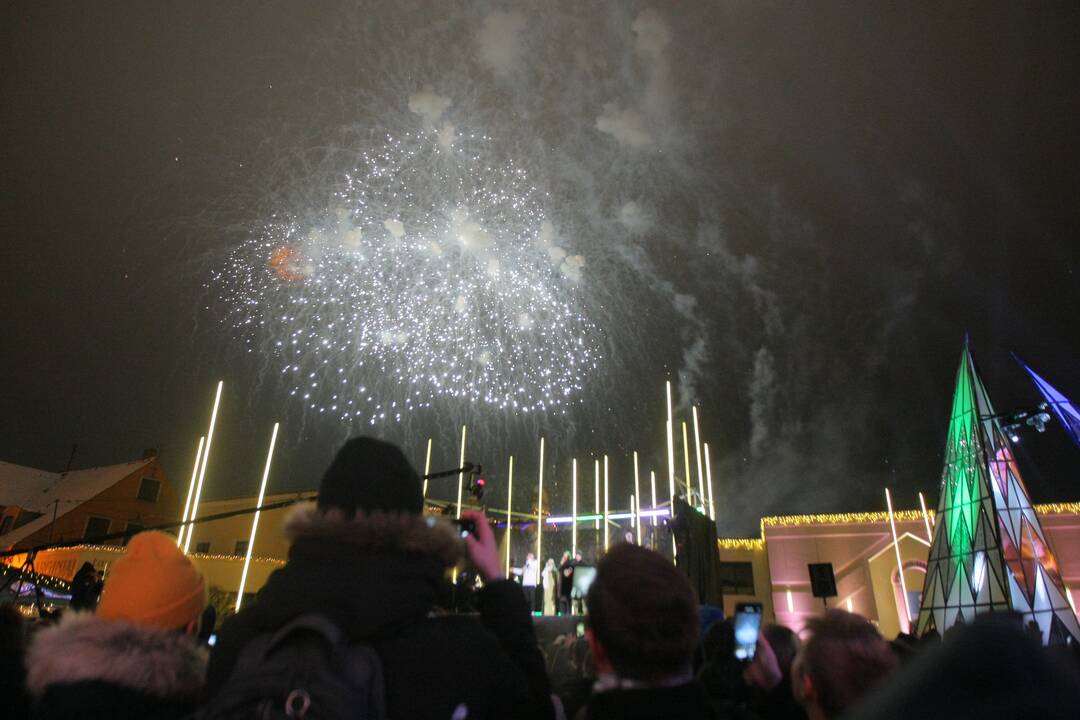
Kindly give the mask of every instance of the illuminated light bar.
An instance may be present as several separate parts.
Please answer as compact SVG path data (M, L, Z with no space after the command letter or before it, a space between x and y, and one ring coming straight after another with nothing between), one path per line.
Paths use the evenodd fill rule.
M926 528L928 541L932 544L933 543L932 530L932 525L930 517L928 513L924 497L922 492L919 492L918 495L925 525Z
M793 596L790 588L786 588L786 598L787 608L789 613L794 613L794 607Z
M885 492L887 504L889 522L893 539L893 544L896 556L899 579L903 596L903 607L898 607L898 614L902 610L904 615L903 619L902 628L904 632L910 632L911 626L911 611L908 598L903 566L899 547L890 490L886 487Z
M223 385L223 381L219 381L217 388L206 442L203 453L203 457L199 471L199 475L189 519L192 523L189 528L184 541L184 554L188 553L194 528L193 522L196 518L210 452Z
M670 512L668 508L659 508L657 509L643 510L639 513L641 517L668 517ZM550 516L544 520L545 523L552 524L562 524L571 523L575 520L573 516ZM579 515L576 517L578 523L587 522L592 522L603 519L605 515L601 514ZM620 512L618 513L612 513L607 516L609 520L615 520L630 519L635 517L636 513L632 512Z
M510 529L512 521L512 507L513 457L512 454L509 459L507 502L507 520L506 527ZM506 559L505 563L506 571L506 576L510 578L510 567L512 538L508 532L506 540Z
M254 545L256 540L257 531L261 510L256 510L253 518L249 541L246 550L245 559L236 601L235 610L240 612ZM256 507L261 507L263 503L278 432L280 424L274 423L268 453L261 481Z
M202 453L206 437L201 435L199 442L195 462L183 511L182 524L179 530L177 538L177 547L181 547L186 532L189 526L186 524L189 518L190 508L199 469L202 457Z
M464 471L459 471L457 494L456 512L455 517L460 520L462 505L462 494L464 475ZM466 445L467 427L463 424L461 434L461 439L459 461L459 468L464 468Z
M572 520L576 519L577 515L577 466L576 457L572 461ZM577 553L577 522L573 522L572 527L572 557L576 557Z
M603 514L604 532L604 548L606 552L609 547L610 530L608 523L610 518L609 511L609 475L608 470L609 468L608 457L605 453L603 466L604 488L604 510Z
M544 466L544 452L545 446L544 437L540 437L539 458L538 491L537 520L537 524L536 557L539 569L542 560L542 538L543 488Z
M422 492L422 498L426 500L426 497L428 485L428 481L427 477L430 473L430 468L432 448L432 438L429 436L427 443L426 455L424 469L424 478Z

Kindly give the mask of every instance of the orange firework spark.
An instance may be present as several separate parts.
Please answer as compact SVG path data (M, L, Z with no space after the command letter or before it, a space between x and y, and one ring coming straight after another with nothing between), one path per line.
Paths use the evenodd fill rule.
M284 245L274 250L270 258L269 264L279 279L289 282L296 282L302 280L303 276L297 271L297 262L300 258L300 252L295 248L288 245Z

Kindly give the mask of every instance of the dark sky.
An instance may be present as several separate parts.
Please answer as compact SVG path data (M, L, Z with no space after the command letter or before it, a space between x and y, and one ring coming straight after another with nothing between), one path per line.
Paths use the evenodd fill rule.
M212 273L272 212L311 213L325 208L327 189L349 167L340 160L411 121L406 98L427 86L453 99L454 122L493 137L551 196L570 249L585 256L588 289L579 291L604 336L605 357L570 417L523 418L450 406L377 429L419 460L426 435L437 431L442 465L451 465L459 421L476 428L472 455L499 485L507 453L517 454L521 474L535 474L535 437L547 435L552 476L564 478L571 457L611 452L623 491L631 448L663 476L663 380L669 375L702 411L704 435L712 442L722 533L753 534L761 514L879 508L883 484L894 486L901 506L913 506L917 489L936 499L952 382L965 332L998 408L1025 408L1039 400L1008 354L1015 350L1067 394L1080 398L1080 140L1080 51L1077 3L621 3L473 3L300 3L26 2L0 8L0 225L4 271L0 291L0 460L59 470L77 442L76 467L125 461L156 445L173 480L185 483L218 378L227 389L208 478L208 496L253 493L271 423L285 425L274 480L278 487L313 487L334 446L356 428L301 410L277 379L269 337L247 354L226 321ZM1080 452L1055 428L1025 436L1018 454L1034 501L1075 500ZM478 60L478 38L492 10L517 11L525 24L505 69ZM606 105L639 110L650 139L642 148L598 127ZM646 16L671 34L657 55L641 49L634 23ZM630 201L645 212L640 227L619 219ZM561 485L553 501L569 504Z

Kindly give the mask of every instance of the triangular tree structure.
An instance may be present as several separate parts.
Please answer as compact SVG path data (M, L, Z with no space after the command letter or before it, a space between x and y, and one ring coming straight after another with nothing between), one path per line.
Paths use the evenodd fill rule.
M1014 610L1023 614L1026 622L1037 622L1045 642L1080 641L1080 626L1068 602L1055 558L1048 544L1014 460L1013 454L965 343L956 380L937 515L916 631L919 636L932 628L942 633L957 622L969 622L979 613L995 610Z
M1052 386L1029 366L1017 357L1016 359L1031 377L1034 383L1073 441L1080 447L1080 410L1067 397Z

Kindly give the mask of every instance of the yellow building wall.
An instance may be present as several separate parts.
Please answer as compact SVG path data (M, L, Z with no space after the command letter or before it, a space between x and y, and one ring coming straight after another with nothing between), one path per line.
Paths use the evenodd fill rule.
M776 623L776 615L773 602L768 557L764 542L758 539L737 539L723 538L718 541L721 562L750 562L753 568L754 594L750 595L724 593L724 609L725 617L730 617L734 614L736 605L742 602L762 602L765 622Z
M222 519L197 523L194 527L189 550L193 552L203 543L209 543L204 555L232 555L236 553L238 543L247 542L250 536L254 514L248 513ZM252 552L253 556L286 559L288 551L288 545L282 531L285 518L293 506L259 512L259 522L255 545ZM213 515L256 507L257 497L244 497L201 502L195 519L208 517ZM293 500L301 500L313 497L312 492L293 492L265 496L263 506Z

